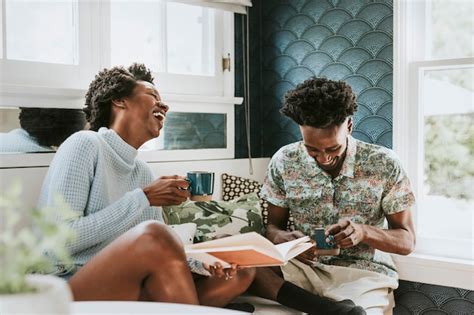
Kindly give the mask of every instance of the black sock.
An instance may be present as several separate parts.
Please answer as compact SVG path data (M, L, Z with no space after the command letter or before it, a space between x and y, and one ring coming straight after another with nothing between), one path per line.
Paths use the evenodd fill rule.
M255 311L255 307L252 304L248 303L230 303L224 308L229 309L236 310L245 312L252 313Z
M324 314L331 315L329 314L339 315L348 314L352 315L361 314L365 314L365 312L361 307L357 307L352 301L346 300L339 302L334 301L327 298L316 295L297 286L285 280L277 295L277 301L283 305L297 310L311 314Z

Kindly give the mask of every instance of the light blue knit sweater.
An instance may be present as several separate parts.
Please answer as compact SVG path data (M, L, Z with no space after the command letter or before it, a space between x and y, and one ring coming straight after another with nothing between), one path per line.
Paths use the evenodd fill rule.
M42 187L39 203L39 207L52 205L56 193L61 194L74 211L78 213L79 217L71 223L77 235L77 239L69 248L75 265L84 265L103 248L120 235L141 222L153 219L163 222L161 207L151 207L142 189L153 180L152 172L145 162L136 159L137 151L124 141L120 137L115 131L102 127L98 132L88 131L81 131L71 136L61 145L52 162Z

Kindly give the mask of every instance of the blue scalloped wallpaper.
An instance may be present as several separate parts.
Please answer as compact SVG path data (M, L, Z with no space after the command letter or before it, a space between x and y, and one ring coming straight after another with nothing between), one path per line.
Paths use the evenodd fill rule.
M393 7L393 1L347 0L255 0L249 14L250 44L250 99L251 151L253 157L270 157L282 146L300 139L299 127L279 113L283 95L297 84L313 75L349 81L356 93L359 109L355 117L356 126L354 136L365 141L391 147L392 139ZM396 306L394 310L395 315L442 314L474 314L474 291L404 281L400 281L400 286L395 292ZM243 96L242 55L242 17L237 15L235 23L236 33L235 45L236 95ZM235 112L236 158L248 157L245 126L245 115L243 106L236 106Z
M258 157L270 157L279 147L300 139L298 126L278 112L282 105L283 95L299 83L312 76L324 76L331 79L344 80L351 84L358 97L359 110L355 116L355 127L354 136L367 142L380 144L388 147L392 147L392 36L393 17L392 1L319 0L305 1L283 1L267 0L255 1L250 13L250 75L252 132L252 155ZM245 129L241 124L237 131L237 157L247 156L245 144ZM238 117L243 116L242 109L238 109Z

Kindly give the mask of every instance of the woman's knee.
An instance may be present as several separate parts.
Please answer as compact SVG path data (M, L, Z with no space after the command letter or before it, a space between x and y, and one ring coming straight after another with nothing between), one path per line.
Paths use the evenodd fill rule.
M159 256L163 257L165 255L169 258L176 256L184 256L183 245L179 238L173 230L165 224L155 221L146 221L136 227L137 231L136 237L134 241L135 252L140 255L151 256Z

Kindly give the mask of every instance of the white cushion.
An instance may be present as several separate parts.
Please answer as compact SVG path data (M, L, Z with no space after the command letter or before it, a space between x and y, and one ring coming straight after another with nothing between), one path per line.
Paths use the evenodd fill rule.
M192 244L193 242L197 227L198 226L194 223L183 223L185 224L171 225L169 226L177 233L181 240L185 245Z

